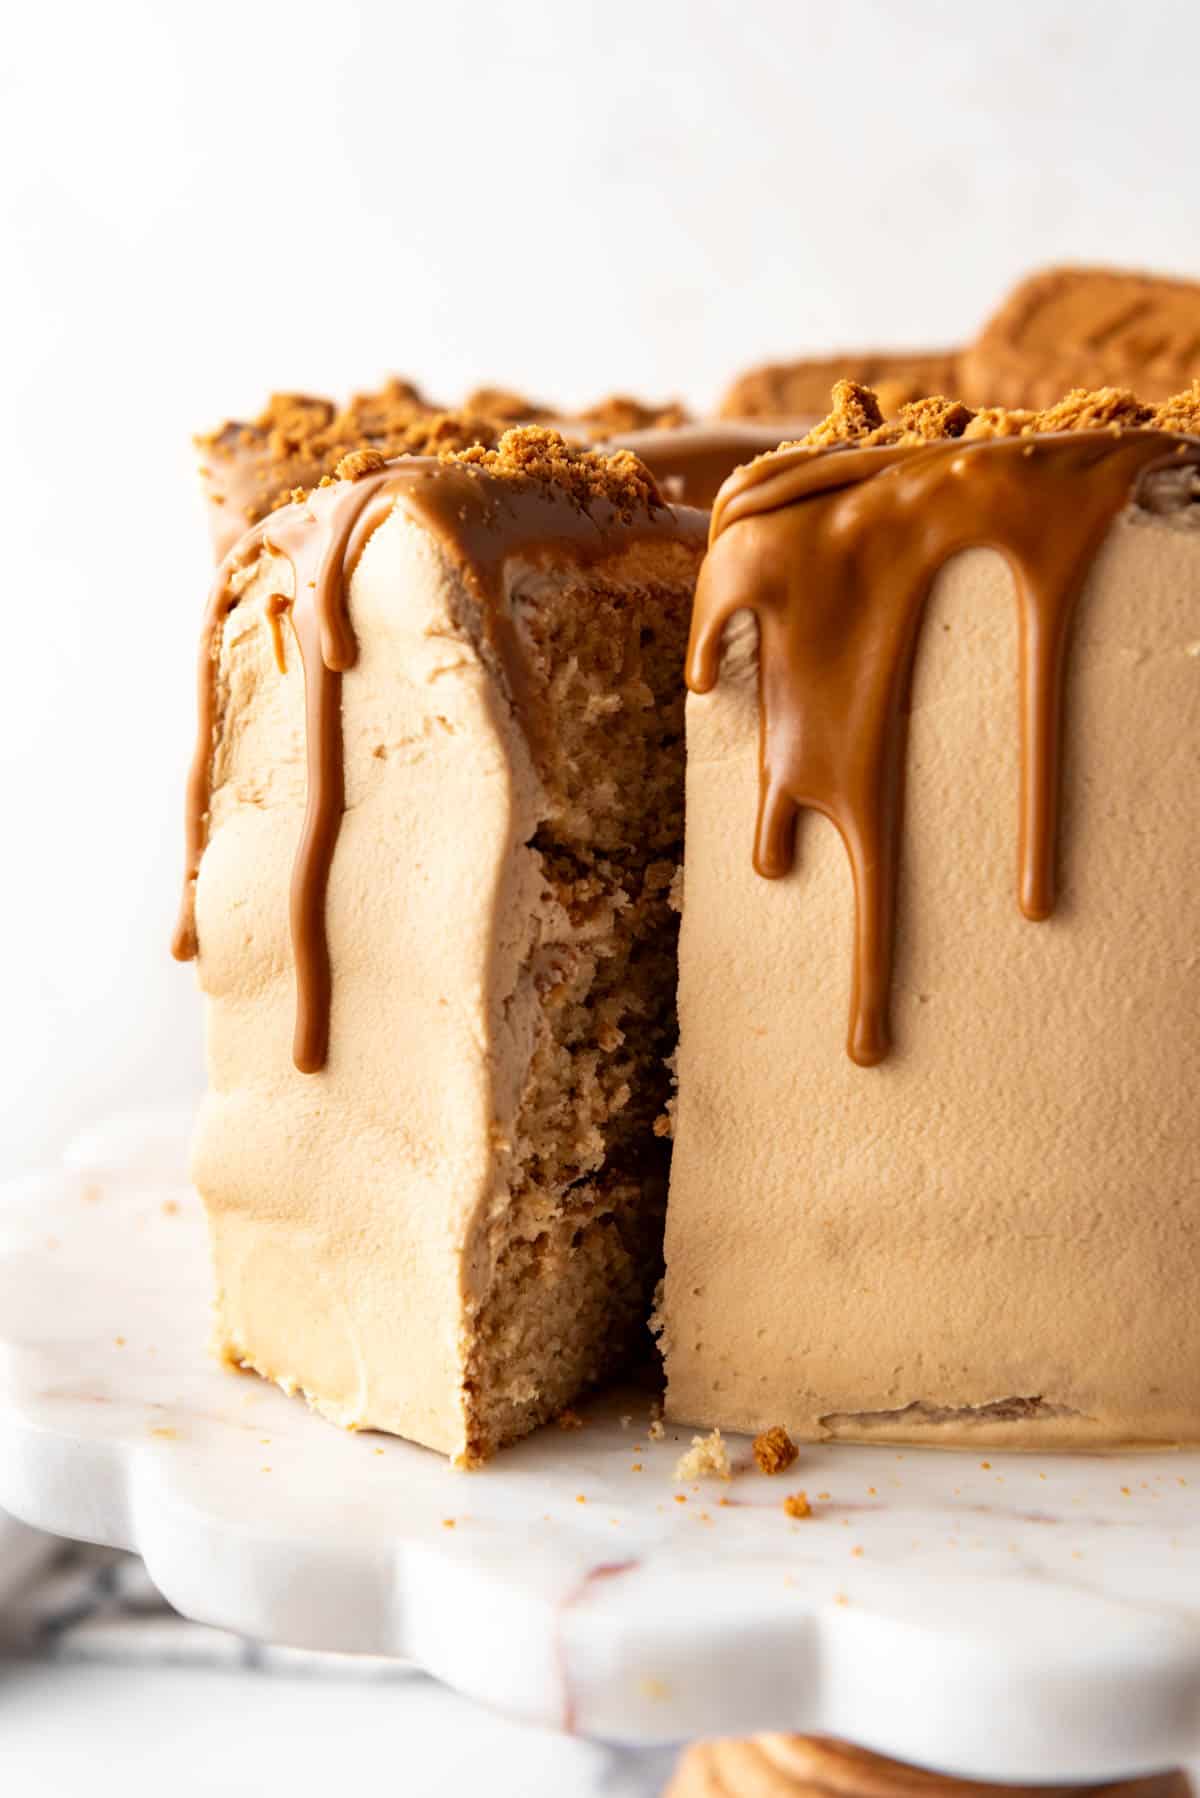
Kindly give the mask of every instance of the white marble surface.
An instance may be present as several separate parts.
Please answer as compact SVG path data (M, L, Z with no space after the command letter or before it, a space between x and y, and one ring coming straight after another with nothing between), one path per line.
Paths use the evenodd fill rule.
M67 1167L0 1189L0 1505L47 1530L138 1549L160 1589L183 1613L276 1641L356 1652L409 1655L454 1687L515 1718L608 1741L642 1745L711 1733L786 1727L843 1734L880 1751L979 1777L1034 1780L1107 1777L1188 1758L1200 1731L1200 1459L1194 1456L1063 1458L808 1448L788 1476L771 1481L747 1467L728 1484L676 1485L671 1475L685 1436L649 1439L647 1395L620 1394L585 1408L582 1430L546 1430L479 1475L456 1474L427 1451L375 1435L344 1436L262 1382L221 1371L205 1357L208 1263L199 1208L184 1182L178 1122L146 1117L93 1134L70 1153ZM815 1515L794 1523L781 1510L784 1492L806 1489Z

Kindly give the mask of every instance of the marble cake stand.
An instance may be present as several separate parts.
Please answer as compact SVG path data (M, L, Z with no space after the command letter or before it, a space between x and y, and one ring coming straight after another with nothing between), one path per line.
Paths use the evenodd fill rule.
M184 1177L182 1122L154 1116L116 1122L75 1145L62 1168L0 1188L0 1507L43 1529L139 1551L162 1592L186 1615L277 1642L351 1653L409 1656L459 1690L516 1716L631 1745L780 1728L844 1736L881 1753L976 1778L1029 1782L1109 1779L1186 1760L1200 1749L1200 1457L1163 1454L1106 1459L809 1447L788 1475L767 1480L736 1441L734 1480L676 1485L672 1470L690 1432L650 1438L648 1394L624 1392L582 1408L582 1428L546 1430L480 1474L455 1473L432 1454L388 1437L341 1434L264 1382L222 1371L205 1357L208 1263L201 1215ZM782 1499L805 1489L813 1516L793 1522Z

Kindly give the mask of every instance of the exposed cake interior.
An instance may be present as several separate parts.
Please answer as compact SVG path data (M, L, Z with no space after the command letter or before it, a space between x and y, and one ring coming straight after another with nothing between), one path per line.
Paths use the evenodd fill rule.
M669 900L682 849L683 753L683 659L696 550L675 543L638 545L615 562L521 577L513 607L522 665L521 715L539 773L539 825L520 853L537 868L537 898L525 924L529 939L505 1007L526 1052L511 1140L499 1145L505 1190L486 1228L486 1281L471 1324L465 1376L469 1458L477 1459L559 1411L578 1393L651 1345L645 1323L660 1264L669 1149L662 1126L675 1033L676 917Z

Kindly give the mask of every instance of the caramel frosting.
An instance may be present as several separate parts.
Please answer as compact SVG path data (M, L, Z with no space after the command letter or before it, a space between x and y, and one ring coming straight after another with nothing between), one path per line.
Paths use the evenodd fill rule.
M723 1738L698 1745L684 1753L665 1798L1190 1798L1191 1784L1181 1771L1096 1785L1050 1786L1013 1786L962 1779L914 1767L830 1739L780 1734L768 1734L742 1739Z
M753 865L766 878L779 878L793 866L798 812L807 808L828 816L842 836L853 875L856 923L848 1052L863 1067L886 1056L910 686L926 602L935 575L951 557L974 546L998 549L1015 576L1020 624L1019 904L1028 920L1043 920L1053 912L1063 691L1074 608L1094 555L1114 519L1150 472L1200 465L1200 438L1175 434L1200 424L1200 400L1179 396L1159 414L1122 394L1080 395L1013 428L1000 414L979 421L965 406L938 400L902 410L893 424L884 423L874 395L843 382L831 417L799 443L762 456L729 478L713 506L709 549L698 586L687 678L694 693L710 692L718 679L724 626L740 610L754 614L759 626L761 733L760 796Z
M207 837L216 711L216 654L221 628L248 582L268 564L274 586L266 601L278 662L284 660L279 621L289 615L306 678L307 808L293 875L290 913L297 993L294 1060L299 1071L315 1074L324 1066L328 1049L332 975L325 931L325 896L345 801L340 681L356 662L357 649L346 606L348 584L373 534L399 503L416 515L465 566L483 610L485 632L522 718L522 663L496 592L502 564L518 555L532 563L565 548L576 562L598 561L641 536L695 536L704 523L666 507L650 474L629 451L610 455L570 447L558 433L531 426L506 433L495 450L479 445L441 457L387 461L378 451L356 450L338 461L337 477L255 525L223 559L213 583L201 633L198 682L198 733L188 785L184 892L172 952L183 961L197 955L194 889Z

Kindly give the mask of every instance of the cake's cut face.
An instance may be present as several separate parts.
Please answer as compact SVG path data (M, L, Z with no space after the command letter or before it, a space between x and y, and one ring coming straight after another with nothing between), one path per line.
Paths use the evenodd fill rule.
M255 421L230 421L196 439L211 536L218 560L240 539L248 527L291 501L295 493L332 477L342 458L367 449L390 459L404 455L433 456L474 446L494 447L505 430L514 425L565 421L542 403L505 388L489 387L475 389L458 409L433 404L411 382L394 378L380 389L358 394L342 407L319 395L275 393ZM676 402L650 405L625 396L612 396L570 418L567 435L583 441L683 423L687 416Z
M1200 1440L1200 1230L1195 1099L1200 902L1194 877L1200 685L1200 390L1152 408L1121 392L1077 393L1042 414L983 412L931 398L884 422L874 394L843 384L833 414L807 439L742 468L717 496L689 651L686 879L681 943L679 1085L663 1312L671 1415L684 1422L752 1430L782 1422L794 1436L1078 1446Z
M1055 268L1036 272L1017 285L960 360L961 382L955 390L970 403L1032 407L1049 405L1067 387L1131 386L1150 403L1166 399L1200 376L1200 283L1127 271L1089 268Z
M957 352L848 351L841 354L766 365L750 370L734 381L721 400L719 414L724 419L795 421L819 418L827 408L831 389L837 381L849 380L872 389L885 413L892 413L902 405L936 392L957 393L959 385Z
M212 1222L221 1353L300 1391L340 1423L393 1430L472 1462L554 1414L640 1344L660 1259L667 1148L661 1132L674 1038L674 915L668 902L682 838L682 657L705 519L669 509L636 459L573 450L551 431L519 430L491 450L389 463L363 450L341 463L342 477L264 519L229 556L218 575L201 655L201 725L189 804L189 878L177 950L197 953L208 1008L209 1091L198 1132L194 1170Z

